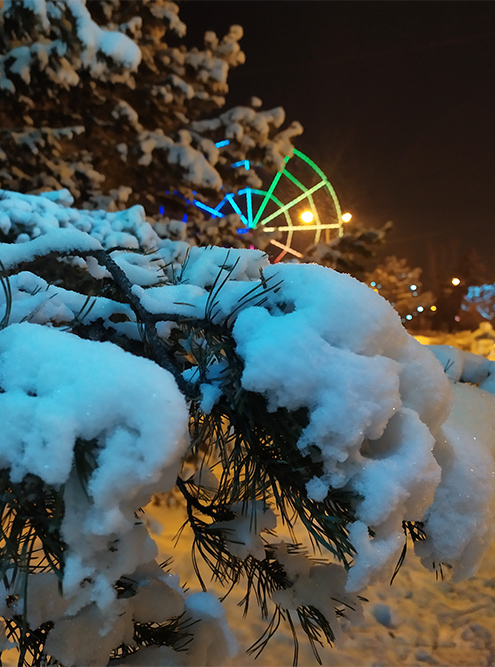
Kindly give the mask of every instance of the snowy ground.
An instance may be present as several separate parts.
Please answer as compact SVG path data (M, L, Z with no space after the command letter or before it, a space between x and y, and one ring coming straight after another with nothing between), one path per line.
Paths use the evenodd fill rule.
M478 667L495 665L495 549L491 548L477 576L468 581L454 585L446 581L436 581L435 575L423 568L411 550L402 569L391 587L388 583L368 589L369 602L365 604L364 622L361 626L346 629L345 642L340 649L322 649L320 655L323 665L339 667L386 667L398 665L437 665L457 667L466 666ZM236 604L241 596L233 594L225 602L229 622L241 645L241 652L232 664L236 666L287 667L292 664L293 648L290 632L282 628L257 660L245 654L244 650L262 634L266 624L252 612L246 621ZM181 510L150 506L146 512L166 526L161 536L154 534L162 551L170 554L170 540L182 518ZM190 561L188 540L184 536L174 551L174 571L179 571L192 589L197 585ZM301 641L299 667L307 667L317 664L307 643Z

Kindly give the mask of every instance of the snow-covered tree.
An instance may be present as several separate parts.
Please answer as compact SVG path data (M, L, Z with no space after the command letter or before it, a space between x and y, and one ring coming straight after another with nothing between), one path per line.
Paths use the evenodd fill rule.
M341 237L337 237L328 242L320 242L309 247L305 251L303 261L314 262L341 272L349 273L355 277L362 279L370 260L375 256L375 248L384 244L393 224L390 220L378 229L366 227L362 224L353 222L346 226L345 232Z
M229 71L245 62L239 43L243 30L235 25L221 40L211 30L205 33L203 48L188 48L183 44L186 31L176 4L163 0L85 2L81 0L59 3L50 0L5 2L0 10L0 187L27 193L67 188L80 206L116 211L138 203L145 206L160 235L200 246L252 247L264 250L273 236L257 228L239 236L237 229L242 225L237 214L214 220L191 203L193 199L216 205L222 186L233 192L242 186L261 187L261 180L254 169L231 168L247 160L272 173L284 166L284 158L292 153L292 139L303 131L298 122L284 128L285 116L283 109L259 110L260 100L254 97L251 106L225 109ZM384 231L355 228L331 243L309 247L304 259L357 275L364 270L362 262L371 256L373 246L384 241Z
M495 319L495 284L486 284L482 285L468 286L466 294L461 304L461 308L464 313L471 313L476 312L480 320L485 320L489 322Z
M202 48L188 48L182 43L187 29L179 17L177 5L166 0L106 1L97 2L40 0L36 2L6 0L0 10L0 187L26 193L68 188L78 203L86 207L116 210L139 203L146 206L151 216L164 206L166 218L181 220L185 211L192 222L189 236L203 216L190 202L194 193L197 200L217 196L224 182L232 188L247 184L258 188L260 184L255 172L231 168L236 161L250 159L276 171L292 149L291 139L303 130L297 122L281 130L286 117L281 107L261 112L255 106L224 109L229 70L245 62L239 43L243 30L236 25L220 40L213 31L206 32ZM201 227L198 234L209 236Z
M182 590L176 577L156 564L156 550L138 510L156 493L176 487L187 507L187 529L194 534L194 559L203 559L225 585L246 586L245 605L254 597L269 622L267 633L253 648L258 651L283 620L293 626L297 618L313 644L339 636L342 616L357 617L366 585L381 576L390 577L410 534L425 566L448 565L455 580L473 575L494 534L493 414L495 362L441 347L432 352L409 336L389 303L358 280L317 265L269 265L260 250L196 248L158 237L139 206L117 212L75 210L67 191L36 196L0 191L0 228L5 242L0 243L0 481L1 485L0 614L5 623L2 649L11 638L20 644L20 664L101 665L117 659L120 664L224 665L235 643L220 604L212 594ZM280 539L279 530L295 527L307 532L306 546L318 545L317 561L300 545ZM45 279L54 262L64 264L63 282L54 286Z
M422 269L417 267L411 270L405 259L397 259L394 255L385 259L383 263L377 266L373 271L366 274L365 281L368 285L382 296L387 299L400 315L403 323L414 323L415 318L433 314L430 307L435 306L435 297L431 291L422 291L421 275Z
M483 318L487 318L490 301L490 287L494 279L494 271L488 269L476 250L472 248L465 253L455 264L451 273L443 272L443 280L439 281L438 292L438 318L440 327L449 331L463 329L475 329Z

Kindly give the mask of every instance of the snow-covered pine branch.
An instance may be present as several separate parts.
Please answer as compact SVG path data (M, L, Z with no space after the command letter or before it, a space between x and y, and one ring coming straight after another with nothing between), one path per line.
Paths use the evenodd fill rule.
M261 251L192 247L158 238L139 207L116 213L71 209L68 193L28 196L2 190L0 204L1 245L0 338L0 459L5 545L1 548L2 586L0 606L7 633L18 640L25 659L32 641L36 648L30 664L41 664L44 653L60 664L105 664L111 656L126 664L221 664L234 649L234 641L218 602L207 593L185 594L175 577L155 564L156 550L138 513L153 495L177 486L184 498L197 552L224 581L247 586L266 614L299 616L303 628L316 623L322 637L332 642L339 636L342 604L351 618L360 612L359 594L379 577L390 577L405 545L404 527L421 538L414 547L426 566L442 563L452 569L454 579L472 576L492 539L495 487L493 395L483 389L450 381L446 370L462 380L492 388L493 366L464 355L442 362L405 332L397 314L383 298L354 278L317 265L270 265ZM320 546L327 563L313 562L303 550L276 537L283 524L295 524ZM189 477L181 465L192 455L196 473ZM144 626L154 620L159 630L143 639Z

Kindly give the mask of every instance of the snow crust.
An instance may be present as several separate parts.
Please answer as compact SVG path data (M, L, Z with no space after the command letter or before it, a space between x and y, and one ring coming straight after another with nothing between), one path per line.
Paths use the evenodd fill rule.
M259 534L266 530L275 530L277 523L276 516L272 510L264 507L262 501L257 501L248 508L241 503L232 506L231 511L239 513L235 519L229 521L215 522L215 529L223 529L230 553L244 559L250 555L259 560L265 559L265 545Z

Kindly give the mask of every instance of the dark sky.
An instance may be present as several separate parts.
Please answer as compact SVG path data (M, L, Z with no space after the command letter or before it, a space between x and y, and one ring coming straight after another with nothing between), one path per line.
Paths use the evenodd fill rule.
M396 226L385 253L407 258L412 265L424 267L426 282L431 273L432 258L447 273L472 245L495 270L494 162L495 148L495 2L391 1L387 2L251 0L181 0L180 16L188 26L188 44L201 44L203 31L213 29L220 37L234 22L243 26L245 35L241 43L248 62L231 72L228 105L247 104L253 94L263 99L264 109L283 105L288 121L299 120L306 129L295 145L318 163L334 186L344 209L350 210L357 220L376 227L391 219Z

